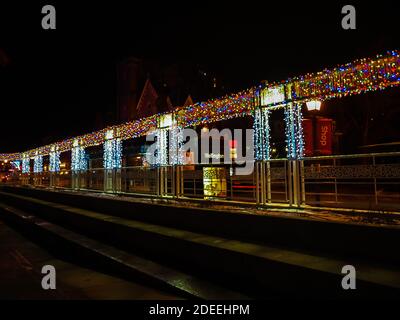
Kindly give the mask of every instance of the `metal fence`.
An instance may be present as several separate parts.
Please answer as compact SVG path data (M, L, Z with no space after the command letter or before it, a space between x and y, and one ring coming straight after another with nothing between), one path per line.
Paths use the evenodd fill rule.
M301 175L304 179L303 189L303 202L307 204L316 206L339 207L345 207L358 209L381 210L400 210L400 153L386 153L382 154L373 154L307 158L302 161Z
M233 202L243 202L261 205L283 205L299 207L322 207L393 211L400 211L400 152L341 156L313 157L300 160L279 159L255 163L253 173L246 175L238 175L232 165L201 165L169 166L153 168L147 167L125 167L121 169L107 170L96 168L77 173L70 172L30 174L19 174L10 178L8 183L38 187L48 187L132 194L209 200L221 200Z

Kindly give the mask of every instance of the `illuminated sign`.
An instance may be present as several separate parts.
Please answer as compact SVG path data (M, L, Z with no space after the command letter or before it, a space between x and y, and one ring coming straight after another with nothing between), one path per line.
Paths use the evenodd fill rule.
M332 119L320 118L317 121L316 136L317 134L316 141L316 150L319 155L331 155L332 153L332 130L333 132L332 123Z
M272 104L274 104L282 102L285 100L284 85L280 86L268 88L263 89L261 93L261 104L264 106Z
M222 167L203 167L203 175L204 197L206 199L210 199L218 197L226 197L227 195L226 169Z
M107 140L113 139L114 135L114 134L113 130L107 130L105 137L106 141Z
M224 156L218 153L205 153L205 158L210 159L223 159L224 157Z
M172 115L171 113L169 114L160 115L159 124L159 128L163 128L172 127L173 122Z

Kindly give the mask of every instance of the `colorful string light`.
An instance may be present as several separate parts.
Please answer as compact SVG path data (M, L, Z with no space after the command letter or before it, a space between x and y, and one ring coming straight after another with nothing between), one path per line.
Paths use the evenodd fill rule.
M254 114L255 107L259 105L254 103L254 98L257 91L282 86L286 100L280 103L285 105L291 102L298 102L313 99L323 100L343 97L400 85L400 57L398 51L393 50L372 58L359 59L351 63L339 66L331 70L326 69L320 72L307 74L303 76L291 78L284 81L252 88L238 93L176 109L174 112L177 123L181 128L189 127ZM125 140L140 137L157 128L157 120L162 115L160 114L98 131L75 138L65 140L55 144L61 153L72 149L74 140L79 139L83 148L99 145L105 143L105 133L109 130L115 130L121 140ZM27 151L28 156L33 157L37 154L44 156L50 155L52 144ZM22 159L22 153L14 153L12 154L0 154L0 161L8 160L9 161Z

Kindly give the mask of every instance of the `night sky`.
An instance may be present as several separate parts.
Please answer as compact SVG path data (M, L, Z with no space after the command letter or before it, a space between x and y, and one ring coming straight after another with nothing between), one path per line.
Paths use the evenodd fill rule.
M270 6L267 1L250 3L218 2L218 7L211 3L186 1L172 5L168 2L152 2L148 5L141 5L133 0L129 6L126 1L91 2L83 7L82 2L63 1L49 3L0 5L0 153L22 151L63 138L92 131L94 127L94 113L98 111L114 111L116 98L116 64L124 58L131 56L154 59L165 63L188 61L206 66L227 83L234 92L256 84L262 80L274 81L347 62L360 57L371 56L389 49L400 49L398 12L395 8L395 1L373 5L355 5L357 10L357 30L342 30L341 25L341 7L347 3L321 1L317 4L303 1L295 6L283 0L281 5ZM41 9L44 4L53 4L57 11L57 30L42 30L41 25Z

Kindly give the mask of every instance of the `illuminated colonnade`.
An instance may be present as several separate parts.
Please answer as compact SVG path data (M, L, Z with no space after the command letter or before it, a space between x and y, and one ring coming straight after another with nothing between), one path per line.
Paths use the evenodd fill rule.
M86 171L88 167L85 149L92 146L103 145L104 153L104 170L120 170L122 163L122 141L143 136L152 131L156 131L158 147L160 151L157 160L158 165L175 165L183 163L182 155L179 151L183 143L182 130L186 128L244 116L254 116L255 160L270 160L270 135L269 118L274 109L283 108L286 127L287 159L299 159L303 157L303 146L301 105L311 100L323 100L348 96L365 92L380 90L400 85L400 59L398 51L388 51L387 53L371 58L358 60L332 69L293 78L278 83L264 84L233 94L220 98L194 104L190 106L178 108L171 114L159 114L108 128L78 137L64 140L56 143L21 153L7 154L0 154L0 161L7 161L22 160L22 173L30 173L30 164L29 159L34 159L34 166L33 170L36 174L43 172L43 156L50 156L49 168L51 172L59 172L59 159L62 152L71 151L71 172L76 173Z

